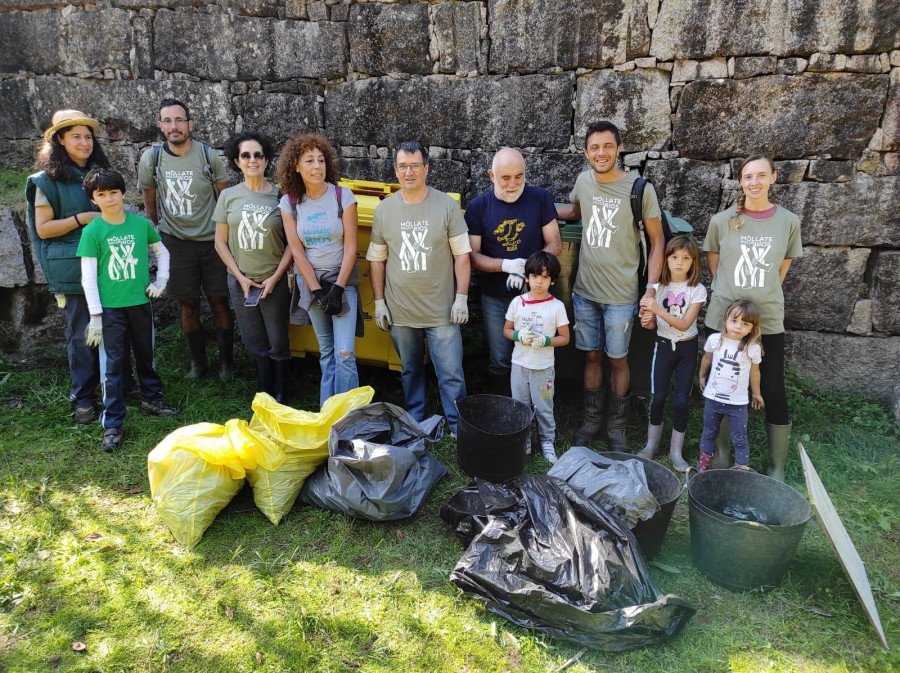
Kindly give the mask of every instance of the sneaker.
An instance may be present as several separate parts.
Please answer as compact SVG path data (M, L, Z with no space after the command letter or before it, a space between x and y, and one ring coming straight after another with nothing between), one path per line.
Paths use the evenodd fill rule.
M89 406L75 407L74 412L75 423L86 425L93 423L96 419L96 413L93 404Z
M172 417L178 414L180 412L176 408L166 405L162 399L154 400L142 399L141 402L140 410L142 414L160 417Z
M542 453L544 458L552 465L556 463L558 459L552 442L546 442L542 444Z
M121 427L113 427L105 429L101 447L103 451L108 453L121 448L123 437L123 435Z

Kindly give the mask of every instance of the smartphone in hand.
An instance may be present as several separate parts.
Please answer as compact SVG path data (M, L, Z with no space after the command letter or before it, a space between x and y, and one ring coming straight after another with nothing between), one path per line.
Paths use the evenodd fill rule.
M250 289L244 305L246 307L252 307L257 306L259 302L263 292L263 287L250 287Z

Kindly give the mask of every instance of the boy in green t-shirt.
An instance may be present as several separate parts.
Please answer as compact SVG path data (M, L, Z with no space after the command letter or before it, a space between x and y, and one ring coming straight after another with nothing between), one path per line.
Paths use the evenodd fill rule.
M90 171L84 178L83 187L89 199L100 208L101 214L84 228L76 253L81 257L82 281L91 318L85 334L87 345L99 347L104 406L100 421L105 430L101 449L107 452L120 448L122 443L122 427L126 413L124 390L125 374L129 365L128 343L134 355L140 382L141 413L166 417L178 414L177 410L164 404L160 378L155 370L153 349L154 333L150 298L158 298L164 291L169 277L169 254L151 223L143 217L124 212L125 182L121 175L112 169L99 168ZM150 282L148 246L158 258L156 281Z

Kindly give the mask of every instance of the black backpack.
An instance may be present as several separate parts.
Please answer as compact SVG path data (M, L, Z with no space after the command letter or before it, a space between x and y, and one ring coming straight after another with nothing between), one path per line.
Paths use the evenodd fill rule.
M633 184L630 197L631 210L635 224L640 233L639 242L641 254L639 260L638 274L639 280L639 298L645 292L648 279L648 270L651 241L644 224L643 211L643 196L648 180L642 177L638 177ZM693 234L693 227L684 219L675 217L662 208L660 217L664 236L664 244L668 243L676 234Z

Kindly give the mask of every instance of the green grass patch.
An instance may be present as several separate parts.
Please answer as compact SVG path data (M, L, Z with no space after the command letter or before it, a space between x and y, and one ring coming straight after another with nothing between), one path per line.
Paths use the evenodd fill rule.
M33 171L22 169L9 169L0 167L0 207L14 207L24 209L25 200L24 197L24 191L26 179Z
M183 380L189 362L179 330L171 327L157 335L157 355L167 401L183 409L176 419L145 418L130 402L123 451L112 456L100 452L101 428L75 425L67 399L67 372L63 353L50 349L37 367L21 372L0 363L0 670L15 672L52 671L555 671L580 651L579 647L516 628L458 592L446 579L463 550L437 514L441 504L466 483L448 438L432 448L449 470L420 513L407 521L384 524L366 523L298 504L277 528L264 519L246 489L222 512L196 548L188 552L175 541L152 507L146 475L146 455L169 431L189 423L249 417L254 381L250 359L239 352L237 378L231 382ZM734 594L707 581L691 564L687 503L682 496L653 574L664 591L694 600L700 610L678 637L662 646L620 654L587 651L565 671L835 672L900 670L898 655L882 650L833 552L815 521L811 522L783 583L770 594ZM857 397L827 393L792 377L790 391L796 438L804 443L865 562L890 643L900 646L900 467L896 429L886 409ZM315 410L318 392L318 363L310 359L294 361L292 404ZM401 402L398 373L362 367L362 382L376 387L376 400ZM579 420L577 386L559 385L559 436L568 439ZM752 466L764 470L764 428L760 414L751 414ZM686 453L694 460L698 445L700 413L694 410ZM804 492L800 462L793 452L787 481ZM628 430L635 447L642 441L646 420L634 418ZM529 463L529 472L544 472L548 465L540 457ZM474 390L481 384L481 370L474 367L468 380ZM85 651L74 651L72 642L86 643Z

